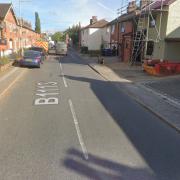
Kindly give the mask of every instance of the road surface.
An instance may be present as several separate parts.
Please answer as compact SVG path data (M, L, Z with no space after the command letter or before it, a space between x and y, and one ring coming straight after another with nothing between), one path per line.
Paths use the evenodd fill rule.
M50 56L40 69L30 69L22 68L22 74L8 89L0 98L0 180L7 180L84 180L88 179L107 180L153 180L157 179L164 180L180 180L180 135L173 129L163 122L150 112L138 104L130 97L118 90L113 84L103 79L100 75L95 72L82 60L78 56L72 49L66 57Z

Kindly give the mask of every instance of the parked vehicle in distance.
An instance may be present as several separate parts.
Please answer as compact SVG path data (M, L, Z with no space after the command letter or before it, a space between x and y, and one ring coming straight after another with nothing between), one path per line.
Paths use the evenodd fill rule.
M53 47L49 47L48 52L48 54L55 55L56 54L56 50L54 45Z
M64 42L57 42L56 45L56 55L66 55L67 57L67 44Z
M33 67L35 67L40 68L41 62L43 57L42 56L41 52L30 50L28 50L24 52L24 56L23 57L20 61L19 64L20 62L20 66Z
M42 59L43 60L45 60L47 55L47 52L43 49L45 48L40 47L36 47L34 46L28 49L30 50L37 51L41 53Z

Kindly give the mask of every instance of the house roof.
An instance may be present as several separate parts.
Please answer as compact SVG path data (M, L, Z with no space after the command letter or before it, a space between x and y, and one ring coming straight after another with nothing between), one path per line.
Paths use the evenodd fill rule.
M162 6L167 6L171 4L175 1L177 0L154 0L153 2L144 8L144 10L151 8L149 9L153 10L154 9L155 10L161 8L161 4L162 2Z
M115 18L115 19L108 23L107 25L112 25L117 23L118 22L118 18Z
M140 10L135 10L137 11L132 11L131 13L127 13L120 16L119 18L119 22L121 22L129 20L134 18L135 17L140 14Z
M9 3L1 3L0 6L0 18L3 19L4 19L6 15L11 7L11 4Z
M13 7L11 3L0 3L0 19L3 20L5 19L7 14L10 10L11 8L12 10L12 12L16 22L18 25L18 21L14 11Z
M89 25L82 28L82 29L93 28L102 28L108 24L108 21L104 20L106 19L101 19L103 20L100 20L92 24L89 24Z

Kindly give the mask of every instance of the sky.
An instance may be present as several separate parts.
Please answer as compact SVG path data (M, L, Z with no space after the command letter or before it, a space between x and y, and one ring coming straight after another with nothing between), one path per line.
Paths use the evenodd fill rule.
M23 17L32 23L32 24L34 28L34 14L36 10L39 14L41 21L42 31L63 31L74 24L81 22L82 26L88 25L91 17L94 16L98 16L98 20L104 18L109 21L110 21L117 17L117 10L121 5L122 0L20 0L21 1L22 13L22 17ZM4 0L0 0L0 3L7 3L12 2L17 16L19 16L19 0Z

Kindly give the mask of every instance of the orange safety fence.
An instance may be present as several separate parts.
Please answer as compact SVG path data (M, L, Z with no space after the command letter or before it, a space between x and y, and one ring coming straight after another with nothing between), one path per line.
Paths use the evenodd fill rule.
M34 46L40 47L44 48L47 52L48 50L48 42L40 41L36 41L34 44Z

